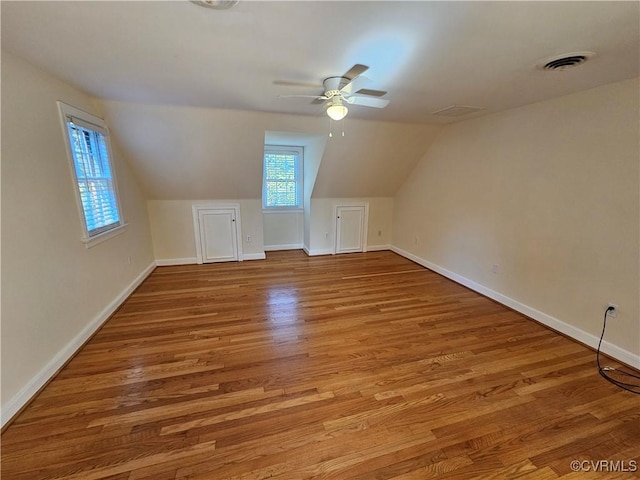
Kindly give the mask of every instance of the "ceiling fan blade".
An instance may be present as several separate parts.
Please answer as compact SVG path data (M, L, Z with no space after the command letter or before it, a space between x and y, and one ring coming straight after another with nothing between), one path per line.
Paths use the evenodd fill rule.
M348 78L349 80L353 80L364 72L369 69L369 67L365 65L359 64L355 64L353 67L344 74L341 76Z
M323 88L323 87L322 83L300 82L280 80L277 80L273 81L273 85L290 86L310 88Z
M325 97L316 95L278 95L278 98L313 98L318 99L323 98L321 99L326 99Z
M347 102L350 104L370 107L379 108L383 108L387 106L390 100L377 98L356 96L348 97Z
M378 90L369 89L365 88L361 88L354 93L358 94L379 97L384 95L389 92Z
M315 100L312 101L311 104L321 104L325 103L328 98L323 96L319 96L321 97L316 97Z
M349 95L353 94L360 90L372 81L365 76L358 76L352 80L340 89L340 93Z

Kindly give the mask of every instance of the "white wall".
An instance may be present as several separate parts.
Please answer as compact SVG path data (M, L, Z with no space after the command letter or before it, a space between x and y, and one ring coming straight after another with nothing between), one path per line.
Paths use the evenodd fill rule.
M196 248L192 209L193 205L240 203L240 227L242 238L242 251L245 258L250 259L263 258L264 252L262 214L261 199L249 199L205 200L149 200L147 204L153 242L153 251L159 264L167 264L196 263ZM251 242L247 241L247 236L251 236Z
M304 232L304 213L302 210L296 211L263 211L263 224L264 244L265 250L276 250L299 249L303 248Z
M304 184L303 188L304 200L303 204L304 210L303 242L303 246L309 250L311 225L311 200L319 169L323 158L328 138L324 137L309 142L305 145L304 168Z
M620 306L618 318L608 324L606 338L609 351L629 363L640 364L639 205L639 97L638 78L447 126L422 159L397 194L395 203L393 244L406 254L519 309L592 346L602 330L602 315L607 302L612 301ZM492 273L492 265L498 265L498 273Z
M369 203L369 212L367 238L367 250L387 249L391 243L393 223L393 211L394 199L390 197L362 197L358 198L311 198L310 244L307 248L309 254L314 255L330 254L334 250L336 229L335 205L346 205L354 203Z
M74 195L74 188L56 102L58 100L99 115L99 111L86 94L26 63L8 52L2 51L2 329L1 333L2 361L2 421L6 422L50 377L100 323L126 294L152 267L154 261L145 204L135 179L122 155L116 138L111 139L124 219L129 224L124 233L88 249L81 241L82 229Z

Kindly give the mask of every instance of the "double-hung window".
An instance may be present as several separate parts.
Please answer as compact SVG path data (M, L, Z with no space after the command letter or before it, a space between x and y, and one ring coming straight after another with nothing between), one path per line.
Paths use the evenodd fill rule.
M303 209L303 204L303 147L276 146L266 145L264 153L263 194L263 209Z
M108 131L104 120L58 101L65 133L65 137L75 185L77 198L83 226L83 241L89 246L96 242L98 238L106 238L108 233L121 229L123 223L119 203L115 175L111 158Z

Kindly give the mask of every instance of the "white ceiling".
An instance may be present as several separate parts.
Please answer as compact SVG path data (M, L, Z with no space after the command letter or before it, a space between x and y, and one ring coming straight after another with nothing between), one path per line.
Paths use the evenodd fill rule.
M371 66L365 75L371 79L370 88L387 90L390 105L383 110L352 106L349 115L355 118L409 122L446 122L452 119L431 116L431 112L456 104L486 107L474 117L640 75L639 2L383 2L379 1L297 2L241 1L232 11L207 10L185 0L150 2L1 2L2 46L96 96L118 101L197 106L322 116L322 107L302 98L277 98L283 94L321 94L321 88L274 85L275 80L320 83L324 77L340 75L357 62ZM536 67L545 58L574 51L594 51L597 55L582 67L562 72L547 72Z

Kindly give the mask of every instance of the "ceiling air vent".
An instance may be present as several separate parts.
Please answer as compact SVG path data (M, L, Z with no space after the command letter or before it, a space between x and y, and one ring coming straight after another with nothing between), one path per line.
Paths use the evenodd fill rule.
M563 54L547 59L540 64L540 67L545 70L554 71L561 71L573 68L583 64L596 54L592 52L575 52L573 53Z
M445 116L452 117L456 117L476 112L485 108L483 107L472 106L458 105L451 105L451 106L432 112L432 115Z

